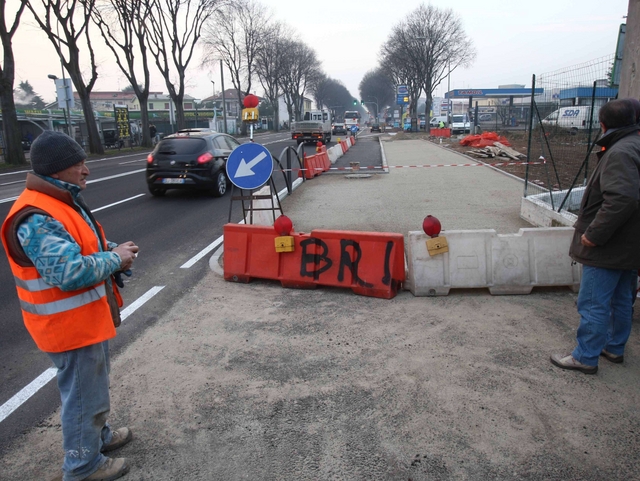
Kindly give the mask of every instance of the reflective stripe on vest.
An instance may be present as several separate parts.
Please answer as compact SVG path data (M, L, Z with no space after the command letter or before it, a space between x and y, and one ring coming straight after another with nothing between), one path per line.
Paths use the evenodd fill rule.
M20 303L23 310L32 314L41 315L48 315L57 314L77 308L98 300L106 295L106 291L104 283L96 287L81 294L61 300L42 304L35 304L20 300Z
M23 280L15 276L14 275L14 279L17 286L22 288L31 292L37 292L53 288L55 287L47 283L41 278L30 280Z

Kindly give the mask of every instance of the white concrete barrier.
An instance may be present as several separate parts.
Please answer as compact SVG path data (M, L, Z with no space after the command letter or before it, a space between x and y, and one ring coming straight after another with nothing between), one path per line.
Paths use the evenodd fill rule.
M339 158L343 155L341 146L338 144L326 150L329 157L331 163L334 165L338 158Z
M569 286L575 293L579 289L581 270L580 264L573 265L568 253L574 229L569 227L553 228L523 228L516 234L497 234L495 230L473 230L443 231L440 235L446 237L449 247L449 253L430 256L425 243L430 238L421 231L409 231L408 248L408 274L406 287L416 296L426 296L447 295L451 288L489 288L491 294L529 294L534 286Z

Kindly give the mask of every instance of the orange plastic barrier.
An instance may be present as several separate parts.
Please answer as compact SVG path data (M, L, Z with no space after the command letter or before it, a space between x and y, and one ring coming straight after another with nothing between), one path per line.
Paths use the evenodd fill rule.
M441 137L450 138L451 136L451 129L447 128L431 128L429 133L433 136L437 137Z
M327 151L326 146L323 145L320 150L320 154L317 154L319 162L320 163L323 170L321 171L326 172L331 168L331 164Z
M340 142L340 144L342 148L343 154L346 153L349 147L346 140L344 140Z
M316 176L321 174L324 170L324 161L318 157L322 154L314 154L316 155L307 156L305 155L303 159L304 170L298 172L298 177L302 177L304 175L304 179L310 179Z
M370 232L315 230L309 234L291 233L294 238L294 252L276 253L274 245L277 234L272 226L225 224L224 229L224 277L226 281L248 282L253 278L279 280L283 287L300 288L314 288L320 285L348 288L360 295L389 299L394 298L405 279L404 248L403 234Z
M482 147L493 146L495 142L499 142L506 146L512 146L505 137L500 136L495 132L485 132L479 135L469 135L460 140L460 144L462 145L474 147Z

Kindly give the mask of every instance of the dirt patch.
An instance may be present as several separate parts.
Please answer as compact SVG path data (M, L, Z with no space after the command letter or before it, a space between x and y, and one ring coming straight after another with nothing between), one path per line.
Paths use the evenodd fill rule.
M499 135L507 138L513 149L525 155L530 154L529 162L541 162L540 156L544 158L545 164L517 165L497 166L497 168L537 185L546 190L550 187L554 190L561 190L568 189L572 184L581 185L593 168L596 161L595 155L598 149L594 149L589 155L589 161L586 165L586 175L583 164L588 153L589 137L585 134L574 135L567 131L558 130L554 132L546 132L544 136L538 131L534 131L529 152L529 132L521 131L497 131ZM459 143L463 136L449 139L442 139L426 136L425 139L487 163L517 162L506 157L490 158L479 158L469 154L469 151L479 149L475 147L464 146ZM520 161L527 162L526 156Z

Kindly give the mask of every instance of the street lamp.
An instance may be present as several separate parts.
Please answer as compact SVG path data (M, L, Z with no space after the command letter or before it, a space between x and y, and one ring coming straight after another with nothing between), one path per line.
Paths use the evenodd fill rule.
M379 110L378 101L377 97L373 96L369 96L376 100L376 102L370 102L370 101L367 103L374 103L376 106L376 118L379 123Z
M64 98L68 109L62 108L66 126L67 135L71 136L70 129L70 122L69 99L67 93L65 82L66 79L63 78L63 84ZM52 74L48 74L48 78L53 80L56 86L56 96L58 96L58 77Z

